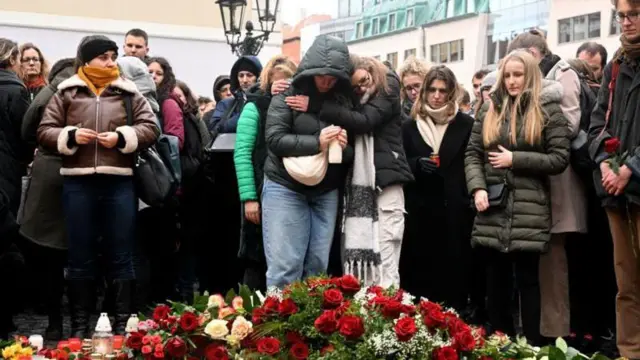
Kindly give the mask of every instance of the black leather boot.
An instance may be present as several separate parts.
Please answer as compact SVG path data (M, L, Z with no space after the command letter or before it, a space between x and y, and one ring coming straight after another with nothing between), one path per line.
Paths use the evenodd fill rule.
M48 326L45 331L44 339L51 341L58 341L62 339L63 333L62 299L64 291L64 279L63 270L62 268L57 271L50 271L47 281L48 296L46 298L46 309L48 317Z
M114 297L115 319L113 327L115 333L119 335L126 335L125 329L128 318L132 315L132 304L134 296L135 282L134 280L115 280L111 282L109 287L112 292Z
M95 308L95 281L91 280L68 280L68 290L70 310L71 320L71 337L85 339L90 337L90 327L89 323L91 314Z

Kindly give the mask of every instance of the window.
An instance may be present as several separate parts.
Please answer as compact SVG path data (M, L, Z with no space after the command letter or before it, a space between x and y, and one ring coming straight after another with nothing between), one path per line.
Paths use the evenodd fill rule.
M392 53L388 53L386 58L391 64L393 69L396 69L398 65L398 53L396 52Z
M388 23L388 31L392 31L396 30L396 14L389 14Z
M454 0L447 0L446 14L445 17L450 18L448 17L453 17L455 14L455 4Z
M576 41L582 41L587 39L600 37L601 31L601 17L599 12L558 20L558 44Z
M621 27L620 23L617 22L616 18L616 14L615 10L611 10L611 15L610 26L609 35L617 35L621 33Z
M404 60L406 60L411 57L415 57L416 55L416 49L414 48L412 49L405 50L404 55Z
M355 34L356 39L362 38L363 36L363 26L362 22L357 22L356 25L356 36Z
M372 21L372 28L371 35L377 35L379 32L379 20L378 18L374 18Z
M410 27L414 26L415 22L414 13L414 9L408 9L406 13L406 27Z
M444 63L460 61L464 61L464 40L461 39L439 44L431 45L431 61L435 63Z

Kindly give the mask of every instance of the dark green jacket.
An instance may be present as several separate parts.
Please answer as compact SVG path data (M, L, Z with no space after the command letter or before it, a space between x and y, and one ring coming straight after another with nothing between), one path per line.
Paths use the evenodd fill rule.
M527 251L534 252L544 252L550 237L550 203L548 187L548 175L560 174L568 165L570 148L568 123L560 107L562 96L562 87L559 83L545 80L540 98L545 118L545 122L540 143L532 145L525 142L522 118L518 118L516 130L518 134L516 144L510 144L508 121L504 123L500 130L499 140L495 143L485 147L482 138L482 126L489 104L485 104L477 116L466 152L465 169L468 190L472 195L478 190L507 181L508 200L505 208L490 208L476 216L472 234L472 245L487 247L503 252ZM508 169L494 169L488 161L488 152L497 150L499 144L513 152L512 168ZM500 106L494 99L494 106ZM495 95L495 99L503 98Z

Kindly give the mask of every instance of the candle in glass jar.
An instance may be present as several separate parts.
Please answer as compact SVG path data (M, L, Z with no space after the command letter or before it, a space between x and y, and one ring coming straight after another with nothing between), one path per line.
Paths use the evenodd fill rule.
M113 349L116 350L121 350L124 342L124 337L120 335L114 335L113 340Z

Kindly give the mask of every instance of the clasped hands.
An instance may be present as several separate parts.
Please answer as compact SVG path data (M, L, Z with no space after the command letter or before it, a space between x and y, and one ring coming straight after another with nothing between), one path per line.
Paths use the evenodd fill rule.
M488 157L489 161L493 168L510 168L513 164L513 153L507 149L500 145L497 146L499 151L489 152ZM478 212L483 212L489 208L489 203L487 190L480 189L474 192L474 203L476 208Z
M625 165L620 166L619 170L617 174L612 170L608 162L604 161L600 164L600 168L602 175L602 184L606 192L611 195L618 196L622 194L628 183L632 174L631 170Z
M75 140L78 145L85 145L90 143L91 141L95 140L102 146L106 148L110 149L115 147L118 141L118 132L106 132L98 133L91 129L81 128L75 131Z

